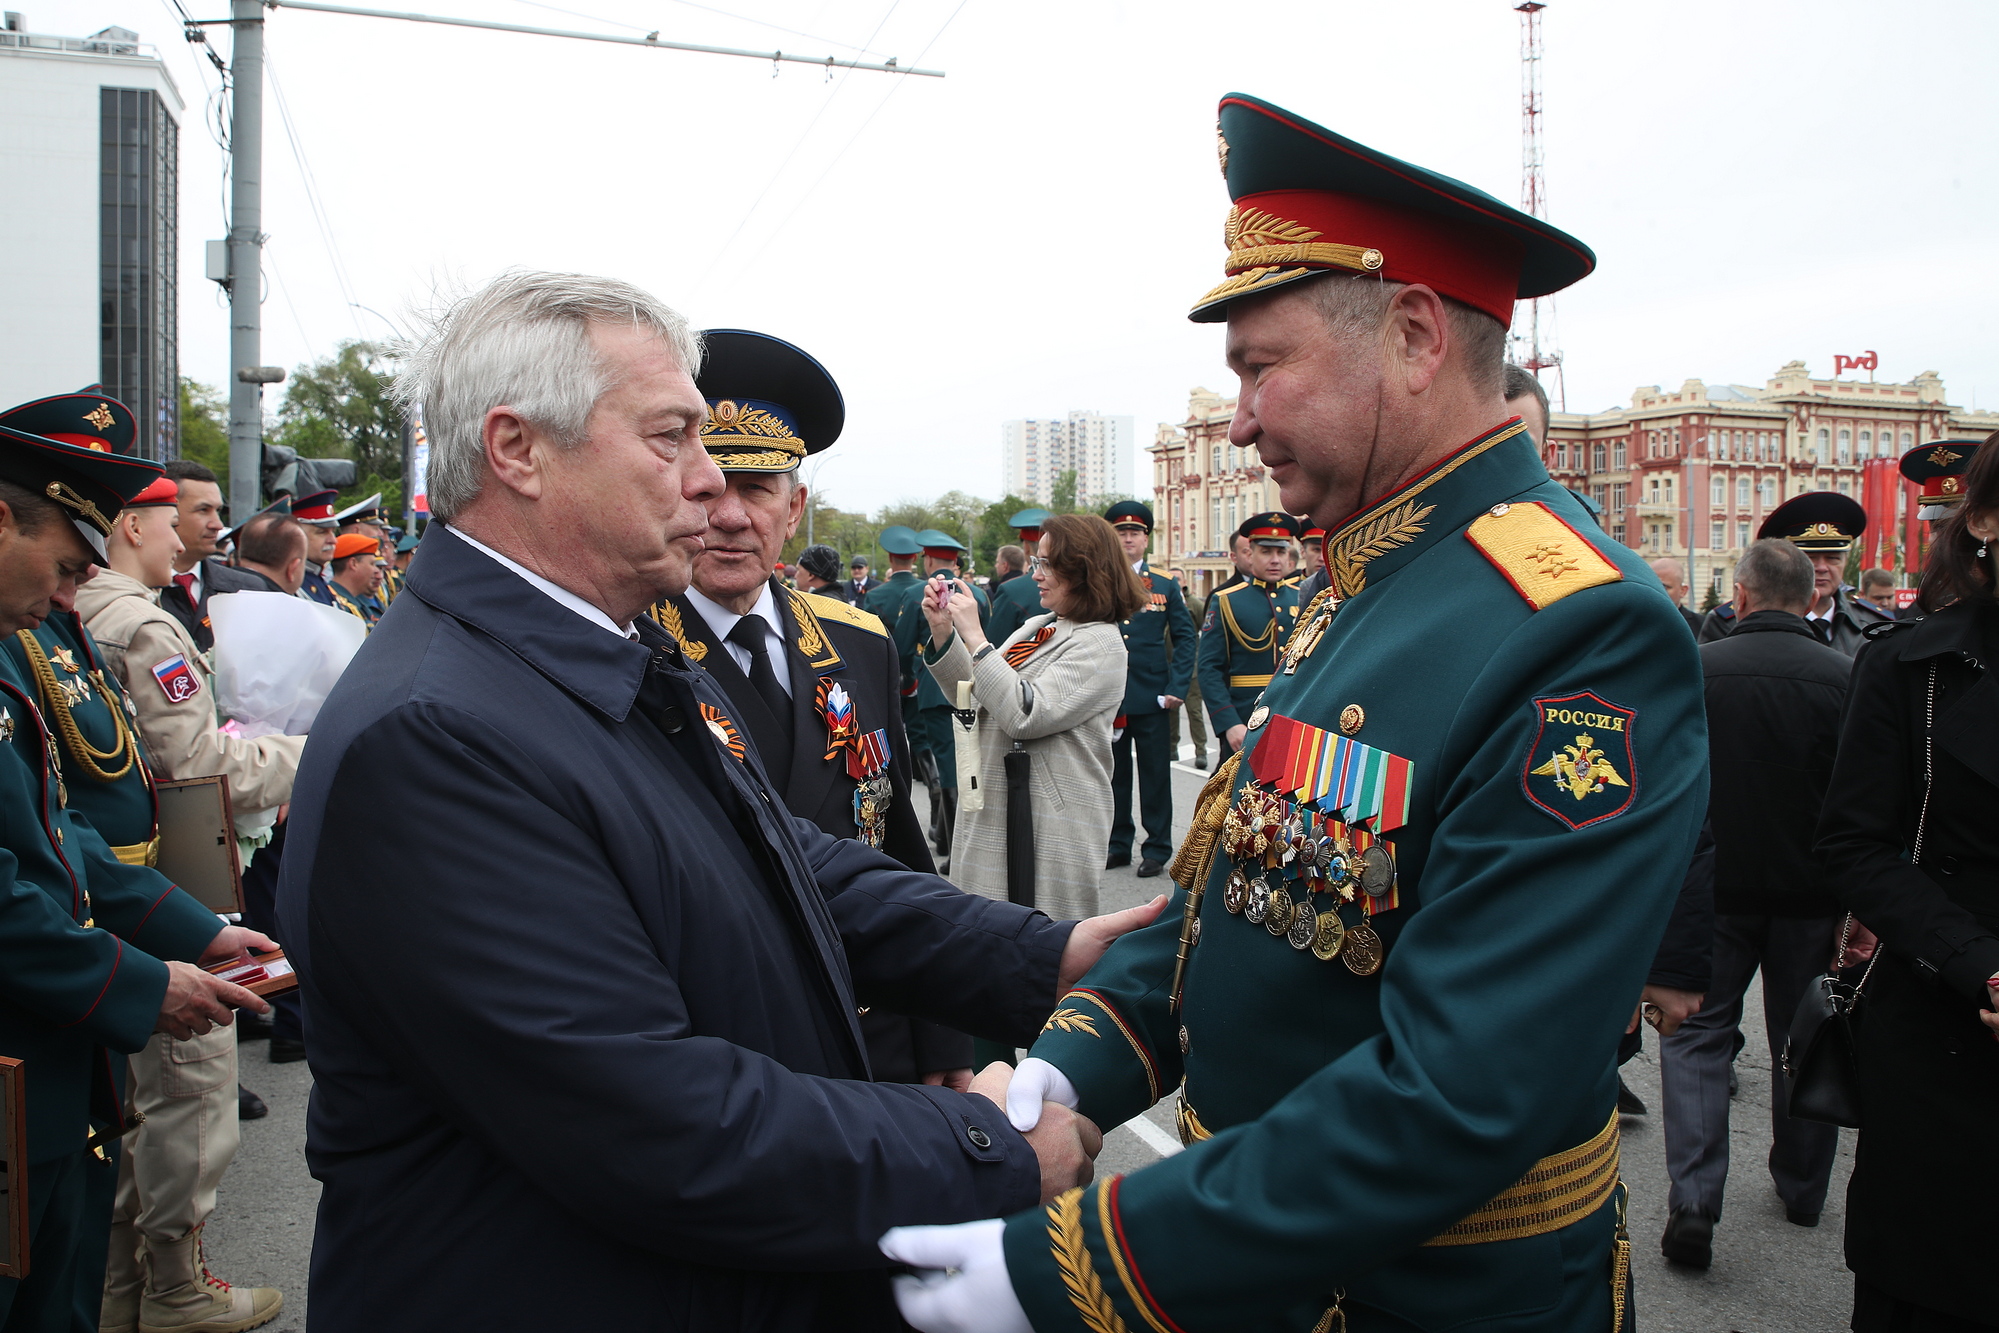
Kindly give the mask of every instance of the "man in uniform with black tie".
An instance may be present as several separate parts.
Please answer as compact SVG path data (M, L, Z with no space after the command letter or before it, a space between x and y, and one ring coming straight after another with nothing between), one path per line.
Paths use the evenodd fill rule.
M1804 619L1820 641L1853 658L1866 640L1866 629L1875 624L1892 623L1892 618L1856 601L1842 580L1848 553L1865 530L1868 518L1862 506L1851 498L1832 492L1811 492L1784 502L1768 515L1758 530L1757 539L1780 538L1789 540L1811 559L1815 573L1815 600ZM1705 645L1734 631L1738 619L1732 602L1726 602L1709 612L1696 637Z
M768 776L790 810L835 836L861 839L921 873L935 869L909 800L910 762L901 717L898 664L894 646L879 618L836 598L784 589L768 573L803 516L807 493L796 472L804 456L831 446L843 427L844 407L837 385L814 358L778 338L722 329L703 334L707 354L696 382L711 411L701 437L728 485L707 507L710 525L687 592L656 604L651 614L727 692ZM871 1066L877 1079L970 1088L971 1038L947 1028L871 1007L861 1018Z
M1113 734L1113 791L1114 817L1106 869L1130 864L1135 828L1131 811L1135 775L1145 832L1137 875L1145 879L1161 875L1172 852L1171 717L1185 702L1196 661L1197 635L1177 581L1150 569L1145 557L1155 523L1151 509L1136 500L1113 504L1105 513L1148 593L1148 604L1121 625L1128 656L1127 682L1120 729Z

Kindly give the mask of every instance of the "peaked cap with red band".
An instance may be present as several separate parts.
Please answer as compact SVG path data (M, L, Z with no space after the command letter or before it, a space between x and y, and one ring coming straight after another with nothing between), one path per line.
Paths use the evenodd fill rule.
M1189 315L1196 323L1225 320L1229 302L1327 272L1343 272L1426 286L1510 325L1514 300L1552 294L1585 276L1596 266L1594 253L1579 241L1469 185L1388 156L1251 96L1232 93L1220 103L1218 133L1224 175L1233 204L1225 227L1227 280L1200 298Z
M35 400L0 413L0 425L97 452L130 455L136 446L137 426L135 415L124 404L103 394L102 385L91 385L77 392Z
M42 400L0 413L0 478L57 503L93 553L97 564L107 561L105 540L119 511L163 475L160 464L110 451L104 439L93 437L87 445L42 435L14 423L19 420L37 420L44 405L62 399ZM101 401L92 397L92 410Z
M1898 470L1903 477L1920 485L1918 518L1929 521L1945 518L1964 497L1963 478L1983 441L1968 439L1935 440L1912 449L1900 459Z
M291 506L291 515L300 522L322 526L331 525L336 521L334 507L338 498L338 490L326 489L295 498Z
M1251 516L1239 528L1236 535L1257 542L1283 542L1300 539L1305 526L1295 517L1280 510Z

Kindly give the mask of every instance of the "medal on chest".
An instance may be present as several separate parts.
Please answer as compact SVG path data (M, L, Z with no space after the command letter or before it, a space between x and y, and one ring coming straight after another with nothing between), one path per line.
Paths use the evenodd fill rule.
M860 732L851 697L840 682L831 676L821 676L816 689L815 708L827 726L827 745L824 756L827 761L844 758L847 774L856 784L852 802L857 839L874 848L883 846L886 817L892 801L892 787L887 771L891 753L887 729Z
M1407 823L1413 774L1412 762L1337 733L1279 715L1267 713L1248 761L1251 782L1238 791L1222 820L1221 850L1234 862L1223 884L1223 907L1297 950L1329 963L1337 959L1356 976L1374 975L1385 960L1385 944L1369 919L1400 906L1396 861L1388 836ZM1356 921L1341 916L1348 906L1359 909Z

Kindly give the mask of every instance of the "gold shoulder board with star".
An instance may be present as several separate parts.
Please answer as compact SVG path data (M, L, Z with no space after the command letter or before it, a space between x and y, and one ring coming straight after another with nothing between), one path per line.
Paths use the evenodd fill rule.
M1465 535L1534 609L1540 610L1582 589L1622 580L1622 571L1581 534L1539 501L1498 504L1471 524Z
M889 637L889 631L879 617L846 602L813 593L797 592L793 595L805 602L817 617L859 628L883 637Z

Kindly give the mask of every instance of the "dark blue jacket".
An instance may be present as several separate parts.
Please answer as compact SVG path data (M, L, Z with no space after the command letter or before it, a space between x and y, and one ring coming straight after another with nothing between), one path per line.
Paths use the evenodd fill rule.
M321 711L297 781L278 911L302 978L307 1043L315 1077L306 1154L323 1191L310 1282L316 1331L448 1328L874 1329L896 1327L876 1239L888 1226L990 1217L1039 1198L1035 1153L988 1101L935 1087L869 1083L855 1009L875 1002L1009 1043L1029 1040L1051 1008L1066 928L1020 908L977 898L783 812L745 743L725 694L648 620L631 642L590 624L437 525L425 535L407 585Z
M1196 661L1197 634L1177 580L1143 567L1139 577L1147 584L1148 604L1121 625L1128 653L1127 684L1123 710L1126 714L1161 712L1160 695L1184 699L1189 691Z

